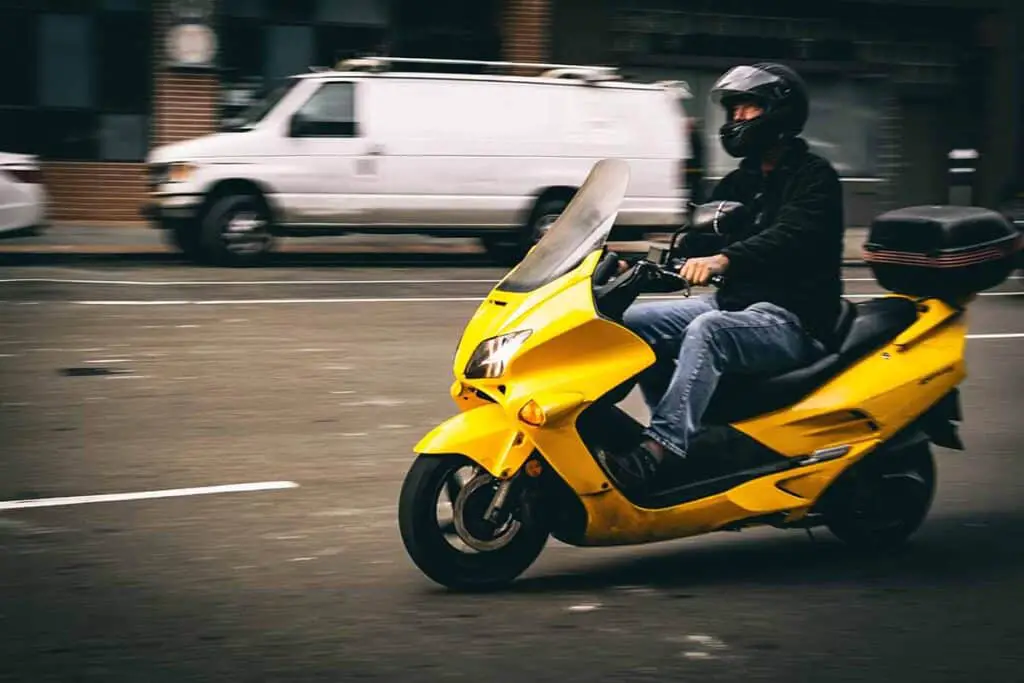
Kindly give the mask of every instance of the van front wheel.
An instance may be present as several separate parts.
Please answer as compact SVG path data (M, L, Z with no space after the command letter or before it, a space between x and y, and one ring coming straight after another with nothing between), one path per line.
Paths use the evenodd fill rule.
M254 265L262 261L273 248L273 240L269 211L259 197L248 195L231 195L215 201L211 207L201 219L201 257L203 261L215 265L238 266Z

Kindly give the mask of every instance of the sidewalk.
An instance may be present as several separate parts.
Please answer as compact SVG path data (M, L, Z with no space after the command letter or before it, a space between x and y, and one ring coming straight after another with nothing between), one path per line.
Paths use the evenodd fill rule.
M173 254L174 250L166 244L160 231L135 224L104 226L73 224L56 224L38 234L22 236L0 236L0 255L22 254L34 256L51 255L87 256L92 255L136 257ZM338 237L288 238L279 241L277 250L287 253L333 254L385 253L398 254L456 254L479 255L483 250L475 239L437 238L413 235L363 235ZM867 234L866 228L847 228L844 261L849 265L863 264L860 251ZM648 247L646 242L620 242L613 245L617 250L628 253L643 252Z

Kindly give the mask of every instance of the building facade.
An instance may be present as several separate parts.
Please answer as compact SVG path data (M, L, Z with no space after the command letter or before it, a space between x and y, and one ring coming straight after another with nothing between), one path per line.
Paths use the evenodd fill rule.
M899 5L871 0L812 4L787 0L764 4L750 0L277 0L0 0L0 52L4 87L0 89L0 150L38 154L43 158L53 220L104 224L136 221L147 189L143 159L151 146L207 134L283 76L357 54L613 64L638 77L686 79L694 96L685 107L702 122L710 181L728 171L734 162L720 152L714 136L722 114L707 105L707 93L717 74L740 61L777 59L789 63L806 75L815 101L807 136L814 148L831 159L845 179L848 223L863 224L876 211L894 204L943 202L948 194L946 154L954 147L980 150L974 201L992 206L1005 183L1022 172L1021 56L1023 3L1018 0L905 0Z
M707 153L707 175L712 183L736 165L714 140L724 113L708 104L708 92L718 75L737 63L776 60L794 66L805 76L812 96L812 112L805 135L813 150L829 158L845 180L847 224L866 225L875 213L895 205L943 203L949 200L948 154L954 149L973 149L981 153L973 185L973 202L993 206L1005 182L1020 171L1023 120L1018 100L1022 78L1020 32L1023 4L1017 0L904 0L898 3L866 0L813 3L789 0L764 3L753 0L552 0L553 58L560 61L610 63L639 76L687 80L694 97L686 107L702 124Z

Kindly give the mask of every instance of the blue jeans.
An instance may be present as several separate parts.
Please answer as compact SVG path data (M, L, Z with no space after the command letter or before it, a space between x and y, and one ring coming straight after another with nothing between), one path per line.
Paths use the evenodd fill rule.
M645 302L632 306L623 317L625 325L654 348L659 360L639 377L641 390L651 414L651 423L645 434L676 456L685 457L722 374L778 374L812 363L826 353L826 347L805 332L795 314L774 304L759 302L741 311L719 311L714 294L669 301ZM671 358L678 359L673 373L670 364Z

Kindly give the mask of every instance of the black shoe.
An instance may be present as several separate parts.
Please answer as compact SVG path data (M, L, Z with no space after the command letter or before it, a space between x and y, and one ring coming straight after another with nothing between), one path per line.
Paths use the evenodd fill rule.
M644 444L639 444L630 451L623 453L602 453L602 459L607 470L619 488L630 493L645 493L649 492L659 469L660 461Z

